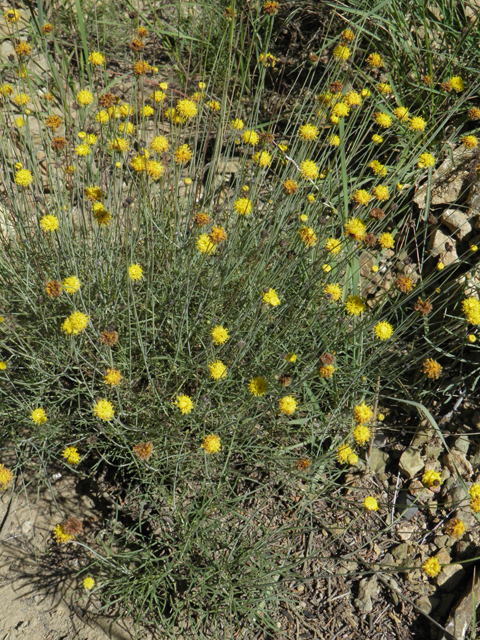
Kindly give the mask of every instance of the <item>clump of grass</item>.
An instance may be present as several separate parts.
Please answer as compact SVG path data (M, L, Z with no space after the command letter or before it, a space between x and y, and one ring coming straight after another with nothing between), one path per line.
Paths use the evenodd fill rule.
M448 70L450 87L394 83L395 59L372 45L360 46L360 30L332 32L324 68L310 65L295 93L274 116L265 101L267 79L279 63L270 52L275 12L229 9L218 45L222 90L215 76L182 67L183 85L167 82L138 46L130 48L127 96L115 95L116 74L100 47L78 49L78 76L64 82L68 61L47 56L50 50L61 51L55 30L35 20L8 20L13 41L24 27L31 37L29 49L46 53L50 67L42 76L29 68L27 48L3 68L2 115L5 134L0 269L3 290L0 327L2 415L8 424L2 443L14 443L20 453L17 472L27 457L64 461L73 472L90 479L102 469L121 484L122 509L105 537L88 542L93 558L84 575L95 575L95 593L106 607L134 613L139 623L154 623L170 637L185 618L197 630L232 625L275 628L274 613L281 600L293 598L288 586L305 562L295 551L314 528L313 505L319 499L326 501L345 471L362 472L382 396L400 394L421 402L434 392L458 355L467 359L480 318L476 292L455 280L456 269L469 270L476 248L466 245L459 261L447 269L431 268L425 246L428 229L428 195L426 216L413 215L410 201L417 184L431 184L432 174L449 148L477 130L467 113L479 100L474 76L459 64ZM83 545L81 527L66 529L60 516L55 540ZM285 513L284 495L302 493ZM365 508L376 512L375 496L368 496ZM365 517L359 500L354 527ZM238 54L239 33L249 48Z

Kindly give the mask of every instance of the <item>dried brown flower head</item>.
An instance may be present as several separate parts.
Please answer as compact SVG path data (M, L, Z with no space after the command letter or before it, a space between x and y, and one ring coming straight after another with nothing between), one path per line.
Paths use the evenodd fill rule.
M369 215L373 218L377 220L381 220L383 219L385 215L382 209L378 208L372 208Z
M153 453L153 447L152 443L148 442L142 442L138 444L133 446L133 451L135 455L139 460L148 461Z
M271 133L260 133L259 138L260 143L265 144L271 144L274 140L274 135Z
M468 112L468 117L469 115L470 120L479 120L480 118L480 108L476 107L471 107Z
M283 386L289 386L291 382L291 377L286 375L287 374L281 374L279 378L279 383Z
M98 98L98 102L103 109L107 109L111 107L116 103L117 99L112 93L109 92L102 95Z
M131 41L129 46L131 50L137 52L141 51L144 47L145 45L140 39L136 38L135 39Z
M461 519L457 518L451 518L447 523L445 527L445 533L450 536L457 538L461 538L465 532L465 524Z
M341 93L343 89L343 84L339 81L335 81L330 84L330 91L335 94Z
M441 89L449 93L450 91L451 93L452 89L451 85L449 81L447 81L442 83L441 82L440 88L441 86Z
M320 359L323 365L328 366L333 364L335 360L335 359L334 355L328 352L326 352L320 356Z
M297 459L296 466L299 471L303 471L309 468L311 464L311 461L307 458L303 458L298 460Z
M51 115L47 117L45 121L45 125L53 131L54 131L58 128L59 128L62 122L62 118L60 116L56 115Z
M420 80L426 85L430 85L431 83L431 77L428 75L422 75L424 76L420 76Z
M63 150L66 146L67 142L65 138L61 136L57 136L52 139L51 144L51 148L55 151L59 151Z
M423 301L419 297L414 306L414 310L419 313L423 316L425 316L432 311L433 307L429 300Z
M397 288L403 293L407 293L411 291L414 287L415 285L411 277L407 276L401 276L397 278L396 283Z
M265 14L271 15L275 15L278 11L280 7L279 3L274 0L266 0L266 1L263 6L263 10Z
M206 226L210 221L210 216L206 213L200 213L196 214L195 219L194 219L197 226L202 227Z
M151 67L146 61L140 60L133 65L133 71L136 76L142 76L151 71Z
M56 280L52 280L52 281L47 282L46 287L45 287L47 295L52 299L54 299L60 296L62 289L62 283Z
M138 37L143 38L145 38L148 34L148 32L146 28L141 26L137 29L137 33Z
M118 332L111 327L107 327L101 334L100 339L101 342L106 345L112 347L117 343L118 339Z
M15 50L18 56L27 56L31 54L31 46L26 42L20 42L15 48Z
M283 189L285 194L288 195L292 195L297 193L298 191L298 183L294 180L290 179L286 179L282 184Z
M375 235L369 232L367 233L366 233L363 239L363 242L368 246L372 246L372 247L376 244L377 240Z
M313 65L314 65L318 62L319 58L319 56L313 53L309 53L308 58L309 62Z
M41 28L41 31L45 36L53 31L53 26L49 23L45 23Z
M75 517L71 516L62 524L62 528L65 533L69 535L74 536L78 535L83 532L83 527L82 522Z
M212 243L217 245L222 243L223 242L227 239L227 235L225 231L222 227L212 227L212 231L209 235L209 237Z

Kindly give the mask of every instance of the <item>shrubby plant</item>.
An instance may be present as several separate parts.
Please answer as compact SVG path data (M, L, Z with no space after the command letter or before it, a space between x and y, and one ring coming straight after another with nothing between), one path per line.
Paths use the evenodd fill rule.
M429 75L419 66L403 77L395 62L360 25L331 29L324 44L329 54L302 67L295 90L271 116L268 105L279 62L274 40L279 4L269 1L250 7L226 7L217 59L204 69L198 48L194 77L183 67L180 83L149 58L148 40L157 34L151 14L131 20L128 66L122 80L129 86L122 97L106 51L83 30L75 69L56 26L12 9L3 16L17 53L2 70L3 186L0 267L2 285L0 338L3 442L18 447L17 473L28 455L62 463L79 476L92 479L102 470L121 484L128 515L119 510L106 538L84 542L79 521L61 513L53 536L58 544L75 541L90 550L90 563L82 571L83 585L109 605L171 633L182 618L217 629L233 624L275 626L272 616L280 600L293 598L288 585L306 559L294 553L303 534L312 532L314 502L328 497L345 472L362 473L381 404L387 411L390 395L425 402L459 355L468 360L480 322L480 304L474 279L457 280L475 265L477 246L466 243L457 264L432 263L426 248L432 175L452 146L478 149L478 81L458 57ZM412 211L412 195L423 184L428 196L425 210ZM29 56L42 53L48 64L44 74L32 69ZM288 516L282 501L289 492L302 493ZM375 511L382 507L369 495L357 510ZM7 487L12 478L4 468L0 480Z

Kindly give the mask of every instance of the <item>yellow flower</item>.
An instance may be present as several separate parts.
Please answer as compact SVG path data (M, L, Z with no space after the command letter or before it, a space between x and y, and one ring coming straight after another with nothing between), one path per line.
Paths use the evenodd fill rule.
M345 309L349 315L353 315L357 316L361 314L365 309L365 304L363 300L359 296L355 295L348 297L345 303Z
M100 52L94 51L89 55L88 60L92 66L102 66L105 62L105 58Z
M218 325L213 327L210 333L212 337L215 344L220 345L224 344L229 338L228 331L222 325Z
M356 218L351 218L346 222L345 227L345 234L359 241L363 240L366 233L366 227L364 223L360 220Z
M46 422L47 421L47 417L45 412L43 408L39 407L41 408L37 408L31 412L31 419L35 424L40 425Z
M249 382L248 387L249 392L256 397L259 397L264 395L268 389L268 384L263 377L252 378Z
M375 336L382 341L390 338L393 332L393 326L387 322L379 322L375 325L374 330Z
M128 267L128 271L130 279L134 281L141 280L143 276L143 271L140 265L136 264L133 264Z
M56 526L53 531L53 535L55 539L55 541L59 544L64 544L69 542L75 537L72 535L68 534L63 530L62 525L58 524Z
M40 226L44 232L52 232L56 231L59 227L59 222L57 217L53 215L46 215L41 218L39 222Z
M62 453L62 455L66 460L67 463L73 465L77 465L80 461L81 458L76 447L72 446L73 447L66 447Z
M424 573L429 577L433 578L437 576L441 571L441 567L439 562L437 558L431 557L424 562L421 566Z
M238 214L247 216L251 213L252 209L252 203L249 198L238 198L234 203L234 207Z
M109 115L107 111L105 110L101 110L96 114L95 118L96 122L99 122L100 124L104 124L108 123L109 119Z
M422 365L422 371L425 376L431 379L438 379L440 376L442 371L442 367L435 359L427 358Z
M341 241L337 239L333 238L328 238L325 242L325 247L330 254L334 255L338 254L342 247Z
M163 136L155 136L150 144L150 149L156 153L162 153L166 152L169 148L169 143L167 139Z
M97 401L92 410L95 416L96 416L103 421L110 421L114 415L114 411L113 404L109 401L105 399L101 399Z
M84 157L90 154L91 150L88 144L82 144L75 147L75 154L81 157Z
M378 89L380 93L384 94L382 95L387 95L391 93L391 86L387 83L379 83L377 86Z
M304 225L297 231L303 244L309 247L314 246L317 240L317 237L313 229Z
M387 172L385 166L380 163L379 161L375 160L373 160L369 165L375 175L385 176Z
M342 291L339 285L337 284L329 284L323 287L325 288L323 289L324 293L329 295L334 301L338 301L341 297L342 293Z
M337 458L337 461L341 464L345 464L348 460L350 456L354 453L350 446L348 444L344 444L337 448L336 454Z
M318 137L319 131L317 127L310 124L306 124L299 127L298 136L304 140L309 141L314 140Z
M23 106L29 102L30 98L27 94L21 92L17 94L16 94L12 97L12 101L19 106Z
M338 102L333 108L332 111L332 115L338 117L346 117L348 116L350 112L350 108L348 104L342 102Z
M238 131L242 130L244 128L244 124L242 120L237 118L236 119L231 121L230 124L230 126L234 129Z
M272 306L276 306L280 304L280 301L274 289L270 288L269 287L268 291L264 292L262 296L262 298L263 302Z
M383 138L379 135L378 134L374 134L371 139L374 144L380 144L383 142Z
M353 409L353 415L355 422L362 424L369 422L373 416L373 413L369 407L363 402L359 405L355 405Z
M33 180L33 177L30 171L25 169L21 169L15 173L14 180L16 184L20 186L25 187L29 186Z
M350 106L360 106L362 101L362 99L361 95L357 93L358 92L352 90L352 91L347 92L344 97L344 101Z
M84 589L88 590L86 591L93 589L93 588L95 585L95 581L93 577L88 576L86 577L85 577L82 583L84 588Z
M242 138L245 143L254 146L258 144L259 140L259 136L255 131L251 130L245 130L243 134L242 133Z
M217 360L209 364L208 366L210 373L210 377L215 380L223 379L226 378L227 373L227 369L225 365L221 361Z
M279 399L279 408L280 412L286 415L291 415L296 411L297 403L293 396L285 396Z
M347 47L339 44L334 50L333 52L333 56L342 60L345 61L349 58L350 54L350 49Z
M72 294L79 290L81 284L79 280L76 276L72 276L65 279L64 278L63 284L63 288L67 293Z
M357 189L354 193L352 197L352 198L357 204L362 205L367 205L372 198L372 197L366 190L362 189Z
M383 62L381 56L377 53L371 53L367 58L367 63L372 69L377 68L379 68L383 66Z
M253 162L257 163L260 167L266 167L270 165L272 157L271 156L267 151L262 151L254 154L253 158Z
M84 189L85 199L92 202L95 202L102 199L103 197L103 193L99 186L90 185L92 186L87 187Z
M292 363L296 362L297 358L297 356L295 353L291 352L290 352L286 354L285 358L288 362Z
M183 415L190 413L193 409L194 405L190 397L186 395L182 394L178 395L174 404L178 407Z
M200 234L196 242L196 246L198 250L202 253L206 253L206 254L210 255L214 253L216 249L216 245L212 242L208 234Z
M7 364L6 362L2 361L0 361L0 371L2 371L6 370L8 365Z
M87 90L81 90L77 95L77 103L81 105L82 106L87 106L93 102L93 96L91 92Z
M83 331L86 327L90 317L78 311L74 311L63 323L61 329L68 335L73 333L73 335L77 335Z
M478 143L478 140L476 136L472 135L468 135L463 137L462 138L462 142L464 146L468 149L472 149L477 147Z
M221 442L219 437L212 434L205 437L201 446L207 454L211 454L216 453L221 449Z
M340 139L338 135L333 135L328 138L328 144L331 146L335 147L339 146L340 143Z
M106 373L103 377L103 381L104 383L113 387L118 385L121 382L122 378L121 372L113 368L109 368Z
M10 8L5 12L4 16L5 20L10 24L14 24L16 22L20 20L20 13L15 9Z
M393 235L387 232L383 232L378 238L378 241L380 245L383 249L392 249L394 246L395 241L394 240Z
M158 104L158 103L162 103L166 98L166 94L162 91L153 91L149 96L149 100Z
M473 344L474 343L476 342L476 336L473 334L469 334L467 337L468 342Z
M0 464L0 485L3 490L6 489L6 488L13 478L13 475L11 471L2 464Z
M441 473L432 469L428 469L423 473L421 481L425 486L430 487L434 485L441 485L443 481L442 480Z
M123 138L116 138L112 140L111 140L108 145L108 149L112 151L125 152L128 148L129 144L128 140L127 140Z
M410 130L415 131L424 131L426 125L426 121L422 118L416 116L411 118L409 125Z
M300 169L302 177L306 179L314 180L318 178L319 174L319 170L317 166L314 161L308 160L304 160L300 165Z
M371 511L378 511L378 505L377 501L374 497L370 496L366 496L363 502L363 506L366 510Z
M388 128L391 126L392 122L392 118L388 115L384 113L380 112L375 112L372 117L380 127L384 128Z
M418 162L417 163L418 168L425 168L429 167L434 166L435 162L435 160L434 156L428 153L422 153L419 158Z
M320 378L327 379L331 378L332 377L335 370L336 370L333 365L322 365L319 370L319 374Z
M177 148L174 154L174 160L176 164L184 164L188 163L191 159L193 154L191 150L187 144L183 144Z
M464 82L462 78L458 76L452 76L448 81L449 84L452 89L457 93L459 93L464 90Z
M403 107L398 107L393 110L394 115L397 119L401 121L405 121L408 119L409 113L407 108Z
M359 425L354 429L352 434L354 439L357 444L361 446L365 444L370 438L371 434L370 430L367 426L363 425Z

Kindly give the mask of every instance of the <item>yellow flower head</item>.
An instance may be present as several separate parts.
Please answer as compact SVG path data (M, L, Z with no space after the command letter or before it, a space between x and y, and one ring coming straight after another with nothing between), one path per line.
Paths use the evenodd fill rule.
M478 139L476 136L472 135L468 135L463 137L462 138L462 142L464 146L468 149L473 149L477 147L478 143Z
M224 344L229 338L228 331L222 325L218 325L213 327L210 333L212 337L215 344L220 345Z
M332 378L334 371L335 373L335 369L333 365L322 365L319 369L319 374L320 378L327 379Z
M163 136L155 136L150 144L150 149L156 153L162 153L166 152L169 148L169 143L167 139Z
M101 66L106 63L105 62L105 58L100 52L94 51L89 55L88 60L92 66Z
M319 132L318 128L316 126L309 124L305 124L299 127L298 136L305 141L309 141L317 139Z
M295 353L291 352L290 352L286 354L285 358L288 362L292 363L296 362L297 358L297 356Z
M441 571L441 567L439 562L437 558L431 557L424 562L421 566L423 572L429 577L433 578L437 576Z
M140 265L136 264L133 264L128 267L128 271L130 279L134 281L141 280L143 276L143 271Z
M357 189L354 193L352 197L352 198L357 204L362 205L367 205L372 198L372 197L366 190L362 189Z
M383 249L392 249L394 246L395 242L393 237L391 233L385 232L378 237L378 241L380 245Z
M345 309L348 314L351 315L357 316L364 312L365 308L365 304L363 300L359 296L355 295L348 297L345 303Z
M405 121L408 119L409 113L407 108L403 107L398 107L393 110L394 115L397 119L401 121Z
M194 405L190 397L186 395L182 394L178 395L174 404L178 407L183 415L190 413L194 409Z
M366 496L363 502L363 506L366 510L371 511L378 511L378 505L377 501L374 497L370 496Z
M253 159L253 161L261 167L267 167L270 165L272 157L271 156L267 151L262 151L254 154Z
M89 317L81 312L75 310L63 323L61 329L68 335L72 334L77 335L83 331L86 327L89 321Z
M280 304L280 301L274 289L270 288L269 287L268 291L264 292L262 296L262 298L263 302L272 306L276 306Z
M423 473L421 481L425 486L430 487L436 485L442 485L442 480L441 473L432 469L428 469Z
M67 278L63 281L63 290L70 294L74 293L80 289L81 284L79 280L76 276L72 276Z
M77 465L80 461L81 458L76 447L72 446L73 447L66 447L62 453L62 455L66 460L67 463L73 465Z
M338 301L341 297L342 293L342 291L339 285L337 284L329 284L323 287L325 288L323 289L324 293L329 295L334 301Z
M109 368L106 373L103 377L103 381L104 383L113 387L118 385L121 382L122 378L121 372L113 368Z
M188 163L191 159L193 154L192 151L187 144L183 144L177 148L174 154L174 160L176 164L184 164Z
M367 58L367 63L372 69L377 68L379 68L383 66L383 62L381 56L377 53L371 53Z
M418 168L424 168L433 167L435 163L435 160L434 156L429 153L422 153L419 158L419 159L417 163Z
M296 411L297 403L293 396L285 396L279 399L279 408L280 412L286 415L291 415Z
M82 106L87 106L93 102L93 96L91 92L87 90L81 90L77 95L77 103Z
M366 232L366 225L360 220L356 218L350 218L345 224L345 235L349 236L358 241L362 241L365 236Z
M422 118L416 116L411 118L409 125L410 130L415 131L424 131L424 130L426 126L426 121Z
M225 379L227 374L227 369L225 365L219 360L209 363L208 367L210 372L210 377L215 380Z
M250 214L252 210L252 201L248 198L238 198L234 203L234 207L238 214L246 216Z
M212 241L208 234L200 234L196 242L196 246L198 250L202 253L206 253L206 254L210 255L214 253L217 247Z
M333 255L334 255L338 254L342 247L342 244L340 240L333 238L328 238L325 242L325 247L327 251Z
M317 237L313 229L304 225L298 230L298 233L302 242L305 246L312 247L316 244Z
M438 379L440 376L442 371L442 367L435 359L427 358L422 365L422 373L427 377L431 379Z
M351 448L348 444L344 444L339 447L338 448L336 452L337 460L340 464L346 464L348 460L349 457L353 454L353 450Z
M361 424L354 429L352 434L354 439L357 444L361 446L365 444L370 439L371 435L370 429L366 426Z
M350 108L348 104L343 102L339 102L333 107L332 111L332 115L338 117L346 117L348 116L350 112Z
M355 405L353 411L353 416L356 423L362 424L367 423L373 418L373 413L369 406L366 405L364 401L359 405Z
M350 50L348 47L338 44L340 45L337 45L333 52L333 56L339 59L344 61L348 60L348 59L350 55Z
M373 160L369 165L375 175L385 176L387 172L385 166L378 161L377 160Z
M31 413L31 419L35 424L40 425L46 422L47 421L47 417L45 412L43 408L35 408Z
M242 136L244 143L249 144L253 146L257 145L259 141L259 136L255 131L251 130L245 130ZM238 127L234 127L237 128L238 130Z
M306 179L314 180L318 178L319 174L319 170L317 166L314 161L308 160L304 160L300 165L300 169L302 177Z
M391 126L392 122L392 118L387 114L380 112L375 112L372 117L379 126L383 128L388 128Z
M53 215L46 215L41 218L39 224L44 232L53 232L59 229L59 222L57 217Z
M56 526L53 531L53 535L55 539L55 541L59 544L64 544L70 542L74 537L74 536L66 533L63 529L62 525L58 524Z
M256 397L259 397L264 395L268 389L268 384L263 377L255 377L250 380L248 385L248 389L250 393Z
M25 169L20 169L15 173L14 180L16 184L20 186L25 187L29 186L33 180L32 174L29 170Z
M87 591L93 589L93 588L95 585L95 581L93 577L92 577L89 576L85 577L82 583L83 586Z
M0 486L4 491L9 484L13 478L13 475L11 471L2 464L0 464Z
M453 90L457 93L459 93L464 90L464 86L465 86L464 82L462 78L458 76L452 76L448 81L448 83Z
M221 442L219 437L212 434L205 437L201 446L207 454L211 454L216 453L221 449Z
M377 323L374 328L374 332L376 337L382 341L390 338L393 333L393 329L392 325L387 322L381 322Z
M114 409L113 404L109 401L105 399L101 399L97 401L92 410L95 416L104 421L109 421L113 419L114 413Z

